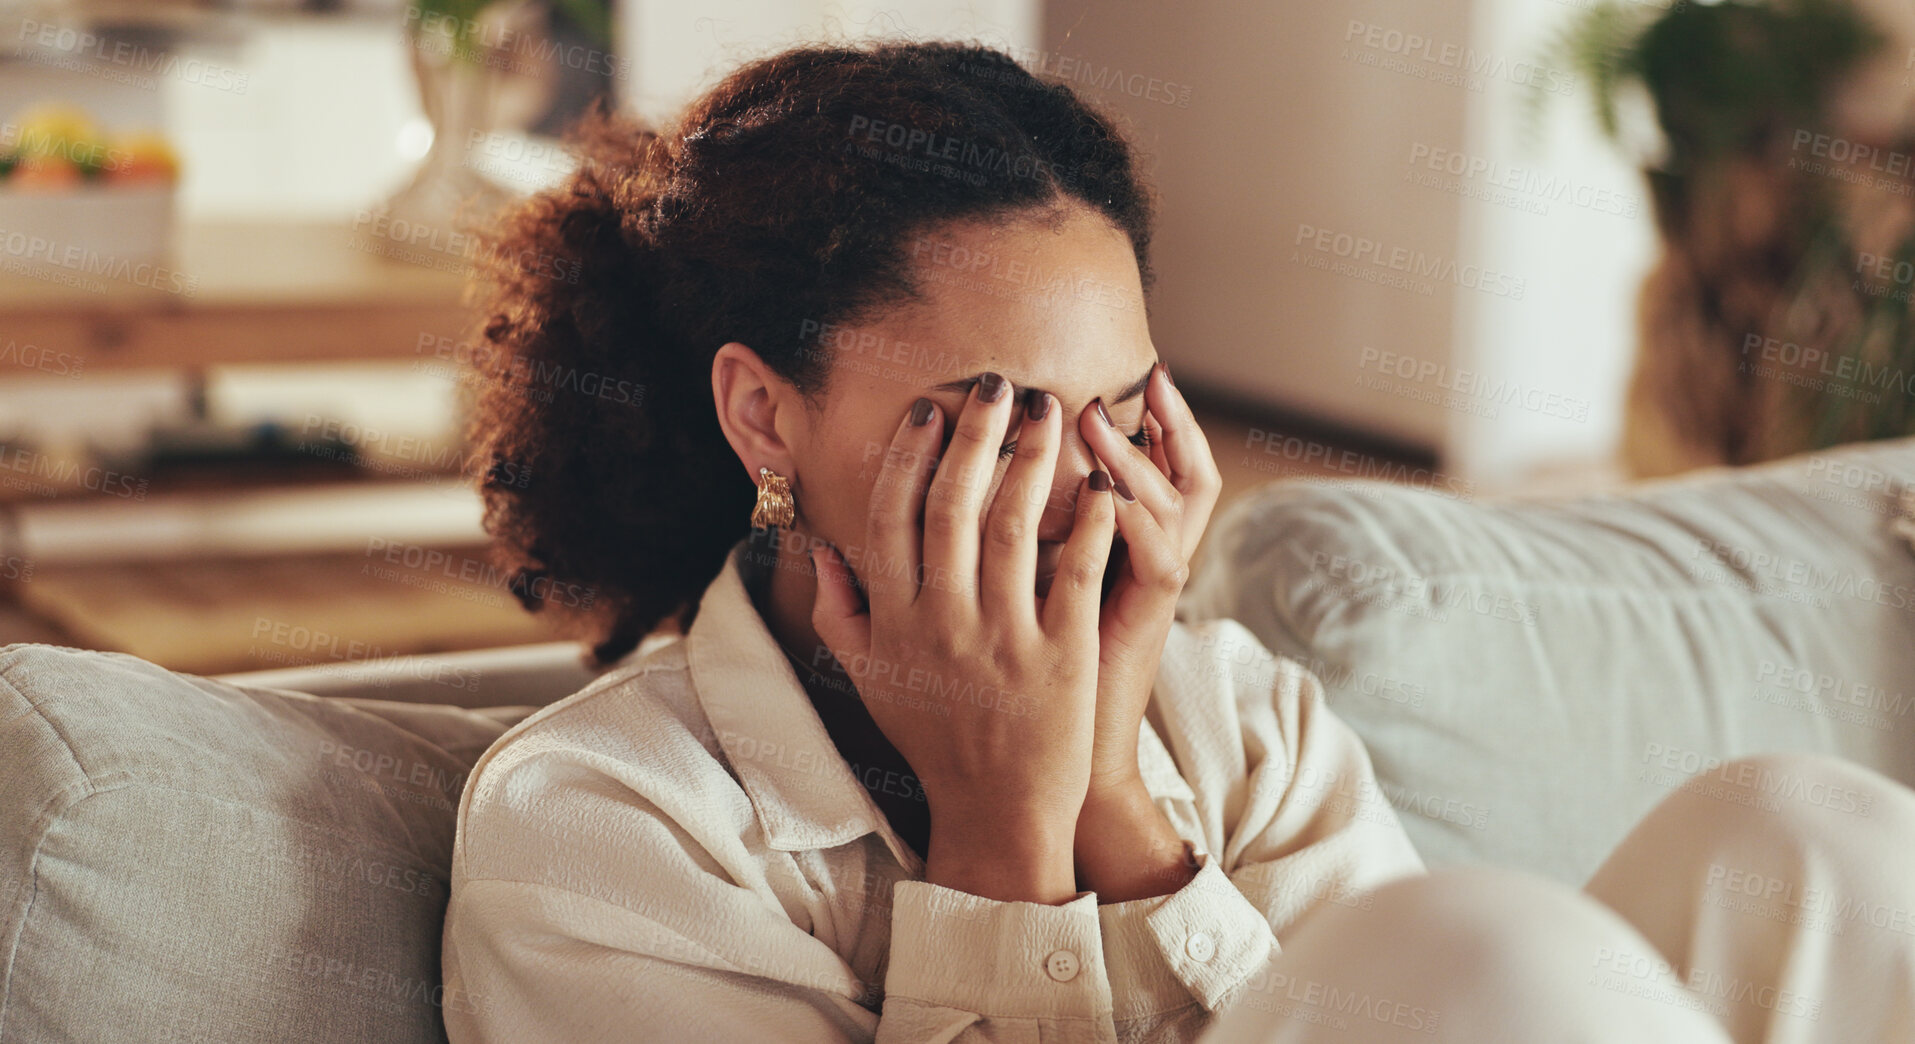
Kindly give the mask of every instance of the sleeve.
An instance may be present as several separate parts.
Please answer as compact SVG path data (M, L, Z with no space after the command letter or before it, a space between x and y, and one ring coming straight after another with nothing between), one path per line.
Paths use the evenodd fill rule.
M668 1040L707 1041L782 1040L908 1044L1048 1041L1116 1044L1095 894L1087 891L1060 905L997 901L917 880L893 884L889 951L882 992L865 982L801 921L756 890L737 884L750 870L713 854L726 846L701 842L735 826L726 816L673 818L614 780L581 778L541 790L537 804L520 812L476 794L461 829L443 938L444 1017L451 1044ZM524 790L522 776L499 789Z
M1108 904L1098 910L1120 1039L1195 1039L1212 1015L1234 1004L1244 991L1270 987L1261 969L1280 951L1279 937L1297 918L1322 901L1362 905L1368 890L1393 878L1423 872L1424 866L1377 782L1363 742L1324 703L1319 679L1294 661L1278 658L1235 620L1220 619L1173 629L1140 745L1168 753L1189 789L1170 787L1157 804L1196 845L1200 867L1191 881L1173 894Z

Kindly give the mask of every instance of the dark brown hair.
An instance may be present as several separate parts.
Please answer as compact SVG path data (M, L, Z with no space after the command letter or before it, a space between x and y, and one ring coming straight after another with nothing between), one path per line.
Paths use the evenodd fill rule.
M621 657L662 620L689 627L701 596L735 541L748 534L756 490L719 427L710 386L713 354L729 341L743 342L811 401L818 401L830 372L814 331L863 319L918 294L907 255L908 238L950 221L997 218L1074 199L1091 206L1128 236L1147 287L1151 204L1122 133L1065 86L1040 81L1000 51L956 43L887 43L795 49L743 66L691 105L675 128L661 135L626 117L597 110L572 132L580 163L563 185L516 204L486 236L486 279L477 400L470 433L484 476L485 525L513 572L513 589L529 609L558 609L588 639L600 663Z

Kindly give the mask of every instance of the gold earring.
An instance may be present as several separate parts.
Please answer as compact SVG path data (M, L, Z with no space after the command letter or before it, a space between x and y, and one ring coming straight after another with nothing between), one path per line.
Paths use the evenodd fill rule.
M762 465L759 471L761 481L758 488L758 497L750 521L754 528L769 528L792 525L795 515L795 504L787 478Z

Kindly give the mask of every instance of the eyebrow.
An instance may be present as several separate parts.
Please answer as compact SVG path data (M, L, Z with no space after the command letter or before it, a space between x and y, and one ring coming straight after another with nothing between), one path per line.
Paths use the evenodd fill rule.
M1118 404L1131 400L1144 392L1157 365L1157 361L1153 360L1151 366L1137 379L1115 396L1106 400L1107 405ZM967 394L978 381L980 374L944 382L934 386L931 390L961 392ZM1044 392L1061 401L1061 397L1048 389L1031 386L1022 386L1025 391L1037 391Z

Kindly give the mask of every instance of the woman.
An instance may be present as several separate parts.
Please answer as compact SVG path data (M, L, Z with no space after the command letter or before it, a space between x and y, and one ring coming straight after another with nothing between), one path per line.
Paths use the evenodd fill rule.
M1316 680L1229 621L1176 622L1174 605L1220 486L1209 448L1151 344L1144 309L1151 213L1129 147L1107 119L989 49L902 44L795 50L743 67L697 101L666 136L603 116L586 127L581 167L563 190L532 199L501 227L476 432L497 474L531 476L487 485L488 526L516 558L525 590L590 591L558 604L588 626L601 661L625 660L589 688L520 722L478 761L462 801L444 954L451 1040L1193 1040L1226 1008L1276 1019L1230 1027L1260 1038L1328 1025L1287 1011L1271 977L1296 948L1277 942L1305 912L1406 893L1424 911L1481 884L1482 874L1426 878L1353 733L1325 709ZM1529 882L1541 923L1569 931L1589 920L1577 901ZM1400 967L1429 950L1373 932ZM1349 951L1320 943L1283 982ZM1402 1020L1427 1040L1435 1006ZM680 631L630 655L656 624Z

